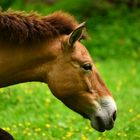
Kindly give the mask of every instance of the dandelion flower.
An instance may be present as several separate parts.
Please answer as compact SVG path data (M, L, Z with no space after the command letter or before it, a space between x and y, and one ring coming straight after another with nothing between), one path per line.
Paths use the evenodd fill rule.
M41 130L41 128L35 128L35 132L40 132Z
M66 137L69 138L74 134L71 132L67 132Z
M129 110L129 113L132 113L133 111L133 109L131 107Z

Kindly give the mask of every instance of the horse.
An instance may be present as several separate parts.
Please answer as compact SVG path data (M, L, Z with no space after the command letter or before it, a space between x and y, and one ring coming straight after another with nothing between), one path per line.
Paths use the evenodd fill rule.
M114 127L114 123L116 119L117 109L116 104L113 98L111 93L103 81L87 49L80 41L86 37L85 28L85 22L79 24L75 18L71 15L67 13L60 11L55 12L47 16L43 16L36 13L29 13L13 11L7 11L3 12L0 12L0 88L20 83L36 81L46 83L54 96L61 101L69 108L82 116L90 121L93 128L100 132L104 132L106 130L110 130Z
M12 134L10 134L4 130L0 128L0 140L14 140L14 138L10 135Z

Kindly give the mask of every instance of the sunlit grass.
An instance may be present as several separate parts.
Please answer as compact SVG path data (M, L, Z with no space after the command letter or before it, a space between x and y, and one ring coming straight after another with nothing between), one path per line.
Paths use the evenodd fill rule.
M97 66L101 74L108 86L112 92L115 99L117 103L118 109L118 115L115 126L113 130L100 133L94 130L90 127L90 123L79 115L70 110L66 107L58 100L52 95L48 88L46 84L34 83L21 84L19 85L0 89L0 117L1 127L6 130L10 132L17 140L76 140L93 140L91 139L100 140L117 140L115 139L124 140L129 140L127 139L135 140L140 138L140 108L139 101L140 97L139 90L139 81L140 77L139 73L140 69L140 63L132 60L113 60L107 61L96 61Z
M46 84L36 83L27 83L0 89L0 127L1 127L9 132L14 136L16 140L136 140L140 139L140 90L140 62L133 60L135 59L139 60L140 48L139 50L140 39L139 30L140 28L139 19L140 11L130 10L125 8L121 10L121 7L114 10L112 8L107 10L104 9L104 4L102 7L104 10L94 8L94 9L89 8L92 12L89 18L84 18L88 12L86 12L88 7L85 7L90 0L86 1L85 0L77 1L73 0L63 1L59 1L55 6L49 6L37 3L25 4L21 1L16 0L10 7L15 10L36 11L43 15L47 15L47 14L57 10L63 10L72 13L81 22L87 19L87 27L88 31L91 36L91 40L88 40L86 45L92 55L103 61L95 61L98 68L102 76L112 93L118 106L118 116L113 130L100 133L91 128L89 121L84 119L79 115L75 113L66 107L51 94ZM118 60L112 60L112 58L116 59Z

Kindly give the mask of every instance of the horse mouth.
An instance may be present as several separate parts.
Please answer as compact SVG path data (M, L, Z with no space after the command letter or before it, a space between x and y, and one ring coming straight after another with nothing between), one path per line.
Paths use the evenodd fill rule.
M92 122L91 120L91 124L92 128L93 128L98 131L100 132L104 132L106 129L105 130L105 125L103 124L99 124L98 122L98 127L95 127L93 123Z
M115 126L113 125L107 128L106 127L104 124L98 124L98 127L95 127L92 123L91 121L91 124L92 128L93 128L98 131L101 132L103 132L107 130L110 130Z
M104 118L100 116L95 116L95 117L90 119L92 128L93 128L98 131L100 132L104 132L106 130L110 130L114 127L114 123L115 119L111 118Z
M83 116L83 118L87 119L91 121L91 124L92 128L93 128L98 131L100 132L104 132L106 129L105 128L105 124L103 123L98 123L98 128L96 128L90 119L90 117L84 113L80 113L82 112L78 113ZM97 117L97 119L98 119L98 118ZM99 121L98 120L98 122L99 122Z
M87 114L81 113L80 114L84 117L82 118L87 119L91 121L91 127L96 130L100 132L104 132L106 130L105 125L104 123L100 123L96 124L99 126L97 127L95 127L93 123L90 119L89 116L85 115Z

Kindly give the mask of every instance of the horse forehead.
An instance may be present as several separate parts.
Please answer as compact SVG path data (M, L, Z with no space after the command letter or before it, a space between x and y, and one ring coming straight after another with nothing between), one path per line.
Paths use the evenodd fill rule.
M76 42L75 46L75 50L73 56L75 57L73 58L81 59L85 59L91 61L92 61L92 58L91 58L89 53L85 46L81 43L80 42Z
M75 45L76 45L77 50L79 50L84 53L87 53L88 52L86 48L83 44L78 41L77 41Z

